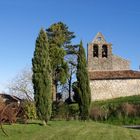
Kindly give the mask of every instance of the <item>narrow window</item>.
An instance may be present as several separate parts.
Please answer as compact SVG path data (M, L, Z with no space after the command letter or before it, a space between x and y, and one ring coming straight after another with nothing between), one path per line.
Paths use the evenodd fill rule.
M103 45L102 48L102 57L106 57L107 59L108 53L107 45Z
M98 57L98 45L94 45L93 48L93 57Z

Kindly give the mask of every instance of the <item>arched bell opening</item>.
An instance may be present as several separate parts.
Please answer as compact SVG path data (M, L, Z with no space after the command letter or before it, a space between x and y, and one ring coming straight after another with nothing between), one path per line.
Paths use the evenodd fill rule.
M106 57L107 59L108 55L108 50L107 45L103 45L102 48L102 57Z
M98 57L98 54L99 50L98 52L99 49L97 44L96 43L93 47L93 57Z

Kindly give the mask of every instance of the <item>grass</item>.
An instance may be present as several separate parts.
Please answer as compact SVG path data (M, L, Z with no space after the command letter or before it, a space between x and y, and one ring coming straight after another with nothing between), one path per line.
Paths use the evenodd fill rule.
M92 106L100 106L106 104L110 104L119 105L123 103L127 103L125 102L132 104L140 104L140 95L136 95L134 96L122 97L118 98L105 100L103 101L98 101L92 102Z
M4 125L4 128L6 132L7 132L9 136L7 138L0 130L0 140L140 140L140 130L133 130L116 126L111 125L107 124L98 123L91 121L87 122L73 121L50 121L47 126L41 126L37 124L20 124L8 125Z
M122 105L126 103L128 103L132 105L132 106L135 105L139 106L140 104L140 95L137 95L133 96L123 97L112 99L102 101L98 101L92 102L91 108L96 108L96 107L101 109L105 111L108 117L107 119L103 119L99 120L101 119L97 120L100 122L113 124L117 125L121 125L121 124L125 125L132 124L130 125L136 124L140 124L140 117L138 111L139 113L139 108L137 108L137 110L132 114L134 115L127 115L127 112L132 109L127 108L127 111L122 113L123 108ZM135 114L137 111L137 115Z

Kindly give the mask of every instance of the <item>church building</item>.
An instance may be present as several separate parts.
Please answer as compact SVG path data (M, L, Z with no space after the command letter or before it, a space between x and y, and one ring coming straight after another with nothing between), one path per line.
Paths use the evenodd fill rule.
M92 101L99 100L103 100L115 98L120 97L136 95L140 95L140 71L135 71L130 69L130 63L129 61L118 56L113 54L112 51L112 44L107 42L102 34L103 33L98 32L93 41L90 43L88 45L87 55L88 59L88 68L90 83L91 91L91 95Z

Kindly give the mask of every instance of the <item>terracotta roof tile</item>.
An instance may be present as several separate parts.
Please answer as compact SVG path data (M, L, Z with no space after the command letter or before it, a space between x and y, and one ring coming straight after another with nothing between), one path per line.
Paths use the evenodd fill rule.
M89 71L89 79L92 80L97 80L112 79L140 79L140 71L126 70L120 70L118 71Z

